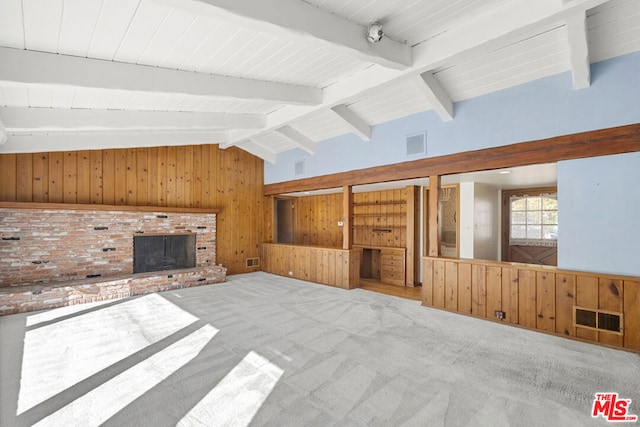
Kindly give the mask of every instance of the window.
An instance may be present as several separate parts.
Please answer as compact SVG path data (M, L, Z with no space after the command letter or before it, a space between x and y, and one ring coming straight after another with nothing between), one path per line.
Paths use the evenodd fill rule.
M511 196L510 201L510 230L509 245L534 246L557 246L558 224L557 192L551 194L542 194L534 196Z

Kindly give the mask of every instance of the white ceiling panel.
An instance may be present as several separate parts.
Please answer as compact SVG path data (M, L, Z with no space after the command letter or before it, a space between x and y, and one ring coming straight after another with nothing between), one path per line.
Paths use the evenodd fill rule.
M65 0L62 18L62 22L57 53L78 56L86 56L102 9L102 2L93 0Z
M23 17L22 0L2 0L0 3L0 38L3 46L11 47L21 49L25 48L23 24Z
M275 152L275 153L289 150L299 147L294 143L275 132L271 132L251 140L261 145L266 149Z
M304 135L313 140L320 141L351 132L351 128L343 121L337 119L335 114L329 110L321 110L310 115L302 119L297 120L292 124L294 128Z
M87 54L87 57L108 60L112 60L116 54L124 36L131 23L140 2L135 0L103 0L101 12L93 33ZM99 1L97 0L86 0L89 1Z
M23 5L25 44L27 49L34 50L54 52L58 52L58 44L63 11L63 0L23 0Z
M139 63L144 54L156 35L164 25L164 22L170 11L169 7L164 6L150 1L142 1L139 6L129 25L115 54L113 60L120 62Z
M353 103L348 105L349 109L351 110L371 125L375 125L419 112L432 109L432 107L411 82L403 81L394 85L383 88L379 91L372 93Z
M597 62L640 50L640 1L634 0L616 0L594 9L587 17L588 38L591 62Z
M482 56L437 71L436 75L454 101L459 101L506 88L565 71L569 70L568 55L568 47L564 25L530 37Z
M258 126L239 126L239 122L223 121L218 136L228 145L238 145L272 162L276 153L300 146L278 133L278 129L293 129L310 148L316 142L354 131L330 109L346 107L363 128L434 108L443 120L456 120L447 113L452 103L571 70L567 32L564 22L567 16L587 16L587 39L591 63L640 50L640 0L546 0L534 3L528 0L262 0L258 3L197 0L0 0L0 107L21 107L11 113L23 116L20 133L29 134L27 106L53 109L120 110L130 121L154 112L184 112L256 114ZM379 44L368 44L365 39L365 27L374 20L381 21L386 35ZM131 135L122 145L148 144L151 138L142 132L139 137ZM201 143L202 137L188 131L188 121L183 121L185 137ZM80 145L88 136L73 137L74 130L67 126L64 134ZM65 138L52 138L50 148L63 150ZM98 147L110 138L107 130L91 146ZM176 137L180 129L165 143L189 143ZM80 117L59 112L60 117Z

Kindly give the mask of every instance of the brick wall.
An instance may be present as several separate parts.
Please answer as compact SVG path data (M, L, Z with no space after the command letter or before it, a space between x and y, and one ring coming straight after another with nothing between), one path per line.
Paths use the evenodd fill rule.
M14 209L0 208L0 287L60 282L99 275L104 278L133 273L133 235L151 234L196 233L196 267L214 266L216 262L216 214L150 212L26 209Z

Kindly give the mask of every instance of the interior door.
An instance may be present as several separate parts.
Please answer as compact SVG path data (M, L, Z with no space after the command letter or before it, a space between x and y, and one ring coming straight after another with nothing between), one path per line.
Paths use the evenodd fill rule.
M557 187L544 188L523 189L503 191L502 238L502 261L557 266L557 234L558 230Z
M293 199L277 198L275 199L276 225L276 243L283 243L294 244L294 204Z

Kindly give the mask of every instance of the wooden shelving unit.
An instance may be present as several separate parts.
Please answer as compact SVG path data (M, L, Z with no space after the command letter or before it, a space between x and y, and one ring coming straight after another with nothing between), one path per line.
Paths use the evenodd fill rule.
M361 277L399 286L414 285L417 278L417 254L415 241L417 234L417 197L419 193L413 186L399 189L353 194L352 230L353 229L353 245L362 249L363 253L361 272Z

